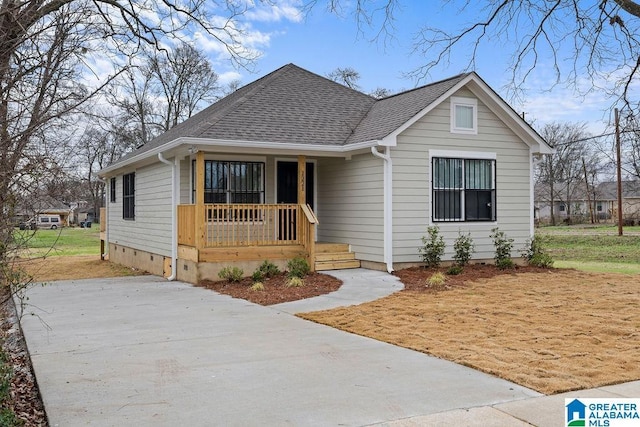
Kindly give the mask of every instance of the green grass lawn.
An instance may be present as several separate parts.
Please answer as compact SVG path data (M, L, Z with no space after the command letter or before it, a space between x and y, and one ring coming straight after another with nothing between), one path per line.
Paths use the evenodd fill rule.
M99 227L89 228L72 228L66 227L61 229L53 230L22 231L16 230L16 237L25 239L28 249L28 255L32 257L47 256L82 255L100 255L100 236Z
M555 262L555 266L559 267L574 268L588 271L615 272L631 274L640 274L640 234L618 236L616 226L607 227L586 228L572 227L549 227L539 230L538 234L543 237L543 246L548 249ZM640 227L625 227L625 232L632 233L640 231Z
M618 235L618 228L616 225L608 224L582 224L580 225L575 225L567 226L569 225L553 226L544 226L537 229L537 232L545 235L549 234L553 235L560 234L605 234ZM623 234L628 233L634 234L636 233L640 233L640 226L625 226L623 229Z

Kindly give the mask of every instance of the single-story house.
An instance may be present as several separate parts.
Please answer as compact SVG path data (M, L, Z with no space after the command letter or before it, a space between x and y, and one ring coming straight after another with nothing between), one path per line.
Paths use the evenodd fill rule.
M595 221L608 221L617 222L617 181L603 181L596 186L588 198L583 183L573 186L570 201L561 200L559 195L553 204L556 223L568 222L573 223L589 222L592 211ZM622 181L622 205L624 221L628 224L640 223L640 181ZM536 193L535 204L536 218L542 222L550 222L551 212L551 206L547 196L548 190L545 185L536 185L535 189ZM557 183L557 187L566 198L566 191L563 183Z
M22 202L16 210L15 215L17 221L27 221L39 215L60 215L61 223L65 226L69 226L73 219L73 209L66 203L47 195L38 195L31 200Z
M632 181L622 181L622 209L624 221L629 225L640 224L640 180L634 180ZM596 189L596 194L598 207L603 211L608 213L610 218L617 222L618 215L617 190L617 181L607 181L599 184Z
M98 172L108 183L104 239L110 260L190 282L215 277L222 266L239 265L248 275L265 259L284 264L288 258L304 255L317 270L354 266L391 270L418 263L421 238L429 225L438 225L447 243L445 258L452 259L454 238L469 231L476 245L475 260L490 260L495 255L490 233L496 226L514 240L514 257L533 233L533 170L535 159L553 149L500 97L474 71L384 98L378 99L346 87L290 63L241 88Z

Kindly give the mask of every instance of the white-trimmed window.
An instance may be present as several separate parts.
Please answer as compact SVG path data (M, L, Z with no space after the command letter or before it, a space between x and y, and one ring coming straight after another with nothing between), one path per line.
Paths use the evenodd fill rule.
M111 203L115 203L116 201L116 178L114 177L113 176L110 180L110 192L109 190L110 196L110 201Z
M484 159L437 157L432 157L432 218L434 222L492 221L496 221L495 159Z
M264 162L233 161L204 160L204 180L205 184L204 195L204 203L225 204L263 204L265 200L265 185ZM195 159L192 170L192 198L195 203Z
M135 220L135 172L123 175L123 194L122 198L123 202L123 219L131 220Z
M453 97L451 99L451 132L456 133L477 134L477 100L473 98Z

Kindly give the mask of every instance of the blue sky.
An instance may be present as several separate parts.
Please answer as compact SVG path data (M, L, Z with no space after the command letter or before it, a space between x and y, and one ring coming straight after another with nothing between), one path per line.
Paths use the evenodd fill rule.
M282 0L276 10L265 10L251 17L247 23L252 33L253 48L262 52L253 73L240 69L233 69L224 61L215 61L214 65L224 81L238 78L246 84L288 63L292 63L324 76L338 67L352 67L360 73L360 87L365 92L370 92L379 87L400 91L458 74L467 66L469 55L468 49L455 49L449 63L434 69L426 80L417 82L404 75L425 63L425 58L412 53L414 31L423 24L448 30L470 21L476 11L469 10L466 16L455 11L442 9L441 2L421 1L405 1L402 9L396 11L395 29L391 39L371 41L376 31L367 27L360 33L350 10L344 10L341 17L330 13L320 3L305 17L297 13L298 2L294 0ZM549 67L545 67L544 59L527 81L525 99L508 99L506 87L510 82L509 60L514 47L488 43L482 47L474 70L519 112L526 112L528 120L535 120L537 128L549 121L588 122L587 129L594 134L602 133L609 118L607 111L611 104L602 94L595 92L584 98L561 86L549 90L555 78Z

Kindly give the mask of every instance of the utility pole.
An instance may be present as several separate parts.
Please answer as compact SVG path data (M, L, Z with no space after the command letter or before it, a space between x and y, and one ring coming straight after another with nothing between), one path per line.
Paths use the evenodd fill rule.
M615 110L615 128L617 165L617 194L618 226L618 235L621 236L623 235L623 223L622 200L622 189L621 166L621 145L620 141L619 120L619 112L617 108Z
M594 213L590 195L590 190L588 178L587 170L585 162L584 157L581 158L582 162L583 170L586 188L586 192L589 210L590 220L591 224L595 223Z

